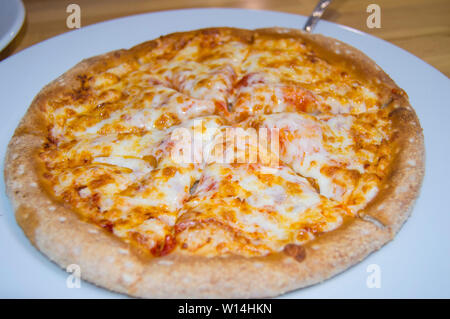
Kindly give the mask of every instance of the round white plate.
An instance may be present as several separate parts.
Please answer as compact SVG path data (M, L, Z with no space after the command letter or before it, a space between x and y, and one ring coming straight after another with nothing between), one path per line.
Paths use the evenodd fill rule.
M25 9L23 4L21 0L2 0L0 3L0 51L6 47L16 36L21 28L25 18Z
M356 30L320 20L315 31L344 41L360 49L373 59L409 94L411 103L416 109L424 130L427 155L426 174L421 194L417 202L412 216L393 241L360 263L337 276L320 284L284 295L284 297L307 298L352 298L450 297L450 209L448 204L450 181L448 165L450 154L448 147L450 136L450 83L448 78L435 69L411 54L389 43ZM279 26L301 28L307 19L301 16L277 12L234 9L196 9L192 10L169 11L139 15L101 23L70 32L40 43L9 58L0 63L0 138L2 167L7 144L14 130L33 98L45 84L54 79L82 59L108 51L131 46L167 33L213 26L230 26L248 28ZM85 298L124 297L82 281L81 288L67 288L66 283L69 274L55 265L33 247L16 224L11 206L4 192L3 177L0 187L0 252L1 256L0 285L0 297L32 297ZM371 283L371 276L378 276L380 287L368 287L367 282Z

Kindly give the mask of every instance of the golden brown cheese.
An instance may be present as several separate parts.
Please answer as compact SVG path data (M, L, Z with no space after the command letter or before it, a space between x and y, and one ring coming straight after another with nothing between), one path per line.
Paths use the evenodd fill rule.
M165 255L175 250L185 254L215 255L236 254L255 256L280 251L290 243L304 244L322 233L338 228L346 216L355 216L376 194L390 166L390 106L383 105L380 88L339 64L333 64L301 39L261 36L237 36L227 29L165 38L134 48L134 54L117 65L99 72L78 76L76 87L69 88L47 103L43 109L48 129L48 141L41 150L40 157L43 163L43 178L56 198L67 203L85 219L102 227L129 243L156 256ZM226 131L231 128L279 130L279 162L269 167L260 154L253 163L240 163L235 155L230 157L214 154L218 150L228 154L240 147L226 145ZM185 152L183 136L186 132L192 137L187 159L192 158L192 162L181 162L174 159L173 152ZM240 151L249 152L259 145L247 139ZM223 162L224 158L232 159L231 163Z

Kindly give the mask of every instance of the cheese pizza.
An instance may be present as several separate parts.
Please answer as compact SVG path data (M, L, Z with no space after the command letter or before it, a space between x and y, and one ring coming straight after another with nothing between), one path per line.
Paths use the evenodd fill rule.
M32 103L16 130L9 145L4 168L7 190L14 207L17 221L32 244L60 266L78 264L84 279L111 290L134 296L166 298L261 297L274 296L319 282L348 268L392 239L408 217L419 192L424 172L424 148L422 130L406 94L369 58L351 46L331 38L283 28L248 30L229 28L211 28L167 35L126 50L118 50L85 60L42 89Z

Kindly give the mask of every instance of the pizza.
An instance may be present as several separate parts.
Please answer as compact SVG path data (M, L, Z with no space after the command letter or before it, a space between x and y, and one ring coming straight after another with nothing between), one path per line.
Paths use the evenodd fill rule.
M419 192L424 173L424 144L421 126L405 92L374 62L355 48L332 38L291 29L271 28L252 30L229 28L210 28L166 35L125 50L119 50L84 60L42 89L19 124L9 144L4 168L7 193L13 204L17 221L33 245L60 266L79 265L82 278L95 284L131 296L165 298L263 297L274 296L317 283L343 271L392 240L408 217Z

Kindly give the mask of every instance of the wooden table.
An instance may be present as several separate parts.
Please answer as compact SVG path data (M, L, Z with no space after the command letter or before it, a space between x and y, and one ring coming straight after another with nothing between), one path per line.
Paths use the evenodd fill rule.
M446 75L450 77L450 0L334 0L325 13L323 19L352 27L384 39L407 50L435 67ZM81 22L83 26L114 18L146 12L186 8L213 7L229 7L272 10L305 15L309 15L316 4L317 0L179 0L23 0L27 13L26 21L18 36L0 55L1 60L33 44L62 33L69 31L66 22L67 15L66 8L70 3L75 3L81 6ZM379 5L381 9L381 28L369 29L366 24L368 14L365 9L371 2Z

